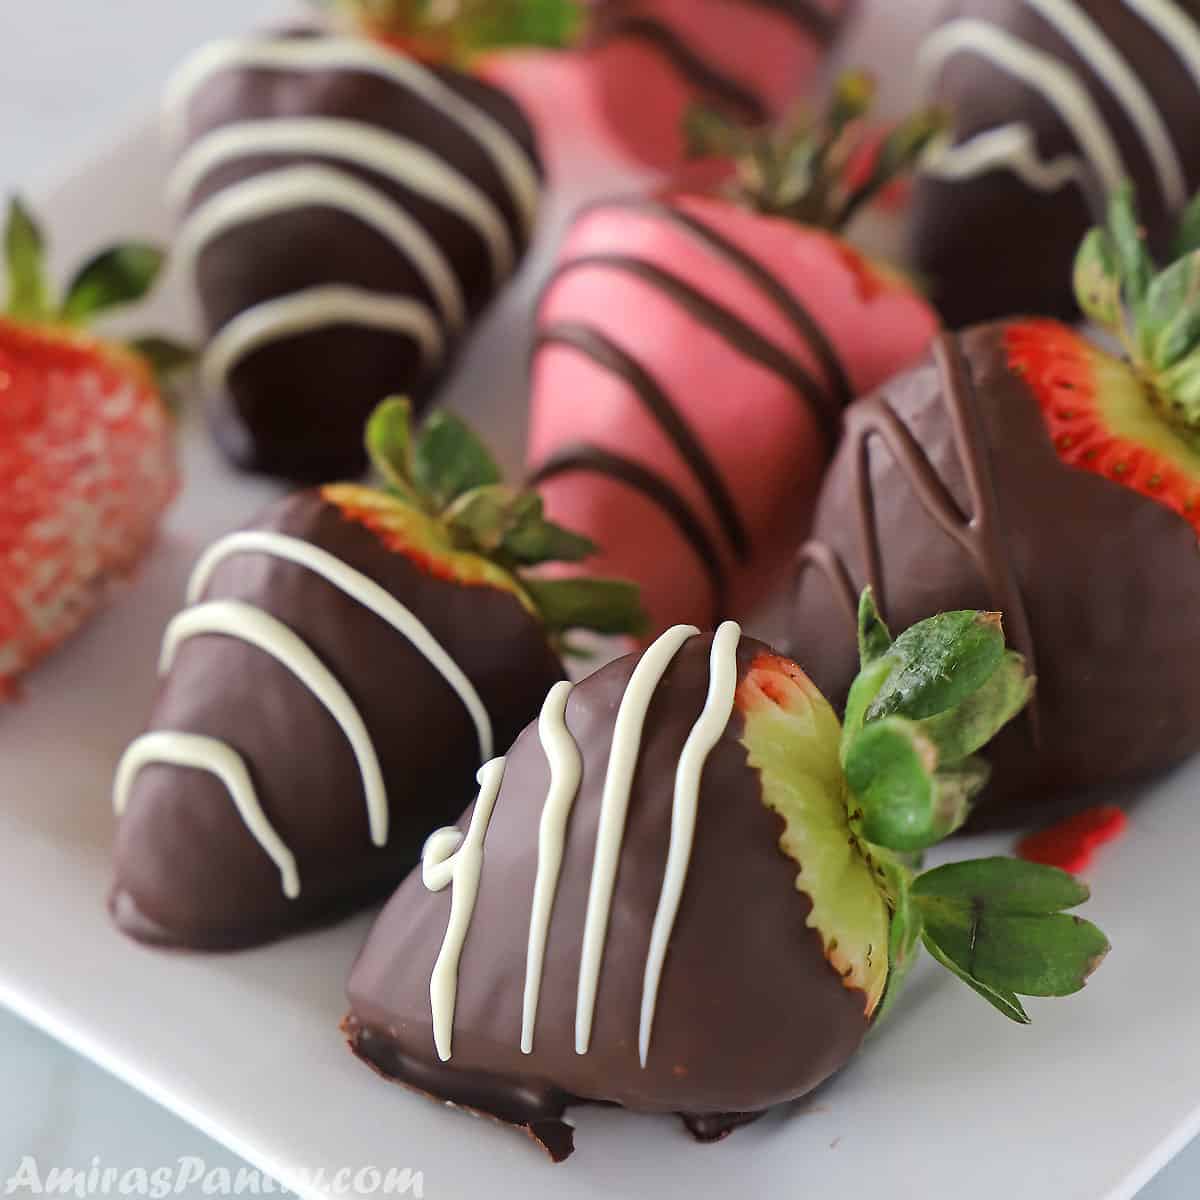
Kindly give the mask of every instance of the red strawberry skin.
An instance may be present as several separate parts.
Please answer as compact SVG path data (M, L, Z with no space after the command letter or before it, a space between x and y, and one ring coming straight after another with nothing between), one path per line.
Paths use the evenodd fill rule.
M809 521L825 465L834 448L841 406L918 360L938 328L935 313L906 281L871 264L833 235L744 209L720 199L679 195L660 201L604 205L588 210L575 225L540 310L540 345L534 364L529 462L534 473L582 442L623 457L668 485L701 528L726 585L662 504L609 473L571 469L544 477L541 487L551 517L590 536L604 551L588 568L639 582L655 630L681 621L702 624L751 607L777 578ZM651 378L710 462L707 482L628 378L554 335L569 326L582 326L613 343ZM746 538L739 550L711 484L716 478ZM683 293L700 296L710 311L703 317ZM816 398L797 385L798 374L809 376ZM664 286L663 271L679 283Z
M0 697L11 693L18 677L74 631L99 604L107 580L128 573L142 556L178 486L171 422L149 368L133 354L75 332L0 319Z

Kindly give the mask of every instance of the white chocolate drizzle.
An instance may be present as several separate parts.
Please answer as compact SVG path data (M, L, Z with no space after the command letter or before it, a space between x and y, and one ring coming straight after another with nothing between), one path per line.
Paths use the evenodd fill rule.
M691 626L675 626L650 646L636 665L617 710L602 794L584 929L577 997L575 1040L576 1053L587 1053L631 790L640 756L646 717L659 684L681 648L700 631ZM711 646L709 686L705 704L682 749L676 766L669 846L659 900L653 920L644 972L638 1041L641 1066L646 1066L662 972L689 871L705 764L727 729L735 701L741 628L731 620L720 625ZM566 723L566 709L573 685L562 681L549 692L538 720L539 737L550 768L550 780L539 825L537 862L527 950L521 1037L522 1054L532 1051L549 927L563 861L567 829L581 783L583 764L579 749ZM430 995L435 1045L442 1061L450 1059L459 965L476 903L483 866L483 844L503 778L505 759L496 759L479 771L480 793L465 837L456 826L437 831L426 841L422 857L422 884L433 892L454 884L450 918L431 979Z
M375 47L367 39L320 37L314 38L234 39L214 42L199 49L183 63L168 84L164 105L164 117L169 139L178 145L186 134L189 103L200 88L216 75L232 68L288 71L358 71L384 78L415 94L466 130L486 153L503 178L527 231L531 230L537 211L540 187L534 167L523 146L502 123L445 84L437 75L409 57Z
M340 325L356 325L403 334L416 342L425 366L432 368L444 357L444 336L426 305L405 296L383 296L348 285L322 285L258 304L240 313L216 333L204 352L201 368L204 383L210 392L220 392L234 368L254 352L281 340Z
M1200 91L1200 25L1173 0L1124 0L1125 5L1137 14L1160 35L1182 60Z
M187 275L194 277L199 256L214 239L246 225L265 220L291 210L312 207L328 208L347 214L387 239L414 268L434 298L442 318L451 330L460 331L466 319L465 299L451 263L432 237L407 213L388 196L349 173L326 166L304 165L283 168L250 178L220 190L189 215L179 232L176 253Z
M548 694L539 718L539 737L550 767L550 783L539 826L537 868L532 903L526 965L521 1042L522 1053L532 1053L547 938L564 852L567 826L582 778L582 759L577 745L565 723L565 710L573 685L564 681L555 685Z
M637 766L646 715L658 685L680 648L700 631L694 626L676 626L664 633L647 649L633 672L617 712L603 792L583 936L576 1010L575 1048L578 1055L588 1053L596 999L632 785Z
M972 179L996 169L1009 169L1036 191L1051 193L1074 183L1086 194L1092 185L1087 163L1077 155L1065 154L1046 160L1039 154L1033 129L1026 124L1014 123L983 132L957 145L940 142L933 146L922 164L924 173L928 176L954 182Z
M361 604L394 628L432 665L458 696L476 728L481 764L493 758L494 736L488 711L473 684L451 656L415 614L378 583L327 551L304 540L269 531L250 530L232 533L212 545L199 560L189 580L187 598L189 605L199 601L217 567L229 557L239 554L263 554L302 566L318 575Z
M1072 0L1025 0L1036 11L1070 43L1123 107L1146 148L1168 207L1173 210L1181 209L1187 201L1187 188L1183 167L1162 115L1146 87L1102 29Z
M646 1065L662 971L687 877L693 845L703 771L709 755L723 735L732 714L737 684L737 653L742 631L736 623L727 621L721 625L713 640L711 651L709 692L701 716L691 731L679 759L675 776L671 832L666 868L658 906L654 918L644 975L639 1034L639 1054L642 1067Z
M298 634L264 610L231 599L199 603L217 567L232 555L261 554L291 562L313 572L381 618L409 642L430 663L461 699L476 729L482 762L492 757L493 734L490 718L474 686L426 626L381 585L315 544L274 532L252 530L233 533L214 544L200 557L187 585L188 607L168 624L158 664L162 675L170 670L180 645L191 637L213 634L237 638L259 648L287 667L326 707L349 741L362 777L372 841L375 846L386 846L389 834L389 806L383 774L365 722L346 690ZM295 858L281 840L263 810L246 765L235 749L216 739L188 733L158 731L140 737L127 750L118 767L114 788L114 807L119 816L125 811L136 775L145 764L158 762L207 770L222 780L252 836L280 868L285 894L292 900L301 893Z
M237 601L223 600L197 605L177 615L168 625L164 638L159 666L162 676L169 672L181 643L193 637L214 634L239 639L269 654L295 675L323 704L344 733L354 753L363 781L372 840L376 846L385 846L388 836L388 802L381 767L366 725L350 695L305 642L286 625L263 610Z
M1125 180L1127 172L1120 150L1103 116L1084 83L1072 69L1050 53L1025 43L1010 33L982 20L963 18L948 22L932 34L923 45L919 57L919 68L929 80L953 57L964 52L975 53L1027 84L1041 95L1059 114L1085 155L1105 193L1115 191ZM989 168L996 165L994 158L986 163Z
M392 132L358 121L329 117L297 117L242 121L216 129L189 147L174 168L167 183L168 197L173 206L182 209L203 180L220 167L251 157L290 155L327 158L368 170L449 210L473 227L489 250L495 283L499 284L513 271L516 255L512 235L493 199L463 174L418 143Z
M483 865L484 843L497 797L503 781L505 758L497 758L481 767L478 776L480 789L465 837L457 830L439 830L427 841L422 857L422 878L426 887L435 892L451 886L451 910L446 933L429 982L435 1044L440 1059L445 1062L451 1057L454 1015L456 1005L459 963L475 907Z
M135 779L143 767L155 763L207 771L223 781L238 812L251 834L279 869L284 893L290 900L300 895L300 882L295 858L279 836L261 806L245 762L233 748L216 739L199 735L167 731L146 733L130 745L120 760L115 777L113 799L115 813L120 815L125 812Z

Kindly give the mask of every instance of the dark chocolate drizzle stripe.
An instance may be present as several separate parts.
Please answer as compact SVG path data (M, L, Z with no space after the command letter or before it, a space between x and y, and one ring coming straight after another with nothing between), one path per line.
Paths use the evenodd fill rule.
M658 383L640 363L609 338L587 325L571 322L558 322L538 331L534 345L534 354L547 347L566 347L584 356L597 366L615 376L627 384L688 466L700 484L736 557L745 562L750 550L749 539L732 496L720 473L691 427Z
M673 523L696 555L709 578L713 593L714 612L719 615L727 611L727 579L719 553L704 526L685 499L666 480L633 460L586 443L580 443L562 448L543 462L530 476L529 482L532 487L565 474L586 472L609 477L639 492L663 511Z
M564 277L573 272L590 268L608 269L632 275L660 290L697 320L712 330L741 354L779 376L808 401L829 444L834 445L841 434L841 410L805 365L764 337L729 309L713 300L678 276L646 260L626 255L602 253L580 256L563 263L551 277L546 286L546 295Z
M696 88L726 107L735 110L751 124L764 124L771 115L760 96L735 79L721 72L700 56L669 27L651 18L638 16L616 16L603 22L596 40L599 44L623 38L631 38L647 43L659 52L675 70Z
M621 208L655 217L679 227L739 271L764 294L795 327L821 365L834 402L843 408L855 399L855 391L836 348L813 316L789 289L759 261L721 233L691 214L663 202L645 198L631 197L593 204L582 211L586 212L607 208Z
M871 440L878 436L901 469L926 513L974 562L1005 621L1009 644L1025 656L1031 674L1036 675L1036 652L1027 610L1002 533L996 496L975 391L974 382L956 336L944 333L934 341L932 352L970 499L971 515L963 512L908 427L882 397L873 397L853 406L848 417L846 437L854 455L858 526L866 563L866 575L886 620L887 606L879 533L870 465ZM845 562L825 543L811 542L801 549L797 564L796 585L810 566L821 570L853 620L858 601ZM1027 710L1035 741L1038 727L1035 698Z
M838 33L839 20L814 0L745 0L749 4L771 9L792 20L811 35L814 39L823 44L831 43Z

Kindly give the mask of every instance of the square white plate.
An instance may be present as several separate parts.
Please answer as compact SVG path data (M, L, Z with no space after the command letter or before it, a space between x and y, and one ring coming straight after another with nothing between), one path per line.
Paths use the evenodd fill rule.
M0 711L0 1000L270 1173L294 1180L296 1170L408 1167L423 1174L425 1195L438 1200L487 1194L563 1200L636 1195L873 1197L892 1193L940 1199L1131 1197L1200 1127L1200 965L1192 916L1200 907L1200 823L1191 810L1200 791L1200 763L1144 790L1125 841L1104 857L1092 876L1096 898L1086 911L1107 930L1116 949L1090 987L1071 1001L1032 1003L1033 1027L1013 1027L949 977L925 966L889 1025L840 1076L807 1101L782 1109L715 1148L696 1147L675 1122L600 1109L576 1111L578 1152L566 1166L553 1169L526 1140L380 1082L349 1056L336 1029L344 1010L342 982L370 921L370 913L328 931L236 956L199 957L148 952L115 934L104 910L112 832L108 785L118 756L140 729L155 689L154 664L162 628L181 603L186 574L198 551L277 493L275 485L233 476L192 419L183 440L189 483L158 548L124 595L30 679L24 702ZM163 165L149 126L133 133L41 204L61 264L117 235L168 233L160 202ZM482 331L451 391L511 460L519 456L528 308L552 238ZM173 280L137 323L187 328L183 289ZM956 855L1007 849L1001 838L956 843ZM899 58L903 29L877 39ZM297 1189L316 1199L328 1191L312 1184Z

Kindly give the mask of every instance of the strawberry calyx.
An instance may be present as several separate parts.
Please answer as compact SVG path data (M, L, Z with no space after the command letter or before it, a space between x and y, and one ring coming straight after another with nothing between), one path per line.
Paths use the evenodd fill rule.
M1134 188L1128 183L1111 196L1106 224L1090 231L1080 247L1075 264L1075 292L1083 313L1118 341L1143 386L1147 402L1162 423L1189 449L1200 453L1200 195L1193 201L1184 216L1174 247L1174 261L1162 269L1147 248L1145 231L1138 220Z
M37 221L18 197L11 198L3 235L3 259L7 283L7 300L0 314L11 325L43 330L82 343L82 330L95 318L146 298L160 276L166 258L162 250L148 243L136 241L112 246L92 256L71 278L61 299L53 296L45 267L46 241ZM132 368L133 362L152 371L159 384L192 361L193 352L170 339L155 334L123 343L87 338L91 352L103 351Z
M538 47L558 49L575 44L583 31L585 12L584 0L323 0L334 8L337 19L374 39L423 61L467 65L481 53L508 47Z
M540 495L504 484L498 466L482 442L458 416L439 410L414 431L411 406L405 398L390 398L377 407L367 424L365 445L383 487L342 489L338 496L353 510L350 515L375 529L393 547L437 575L461 582L496 586L514 593L543 623L552 638L558 640L570 630L589 630L604 634L637 634L646 626L636 586L625 581L593 578L546 579L527 572L549 562L579 563L597 552L594 542L546 519Z
M736 172L728 190L731 199L755 211L836 232L843 231L864 207L882 195L918 163L946 128L946 116L938 109L921 110L881 134L864 127L876 99L876 81L864 72L847 72L838 79L829 106L819 119L802 111L766 129L749 129L719 112L701 106L691 109L685 119L684 135L690 157L731 159Z
M978 752L1025 707L1035 687L1021 656L1006 648L1000 614L968 611L941 613L892 638L867 588L859 601L859 645L862 668L848 696L839 753L845 775L850 830L864 843L864 855L874 864L890 909L889 976L878 1017L886 1014L922 946L941 964L1013 1021L1029 1023L1020 995L1063 996L1079 990L1107 952L1110 944L1096 925L1065 913L1088 898L1087 888L1056 868L1002 857L960 862L918 874L921 853L960 828L989 773Z

